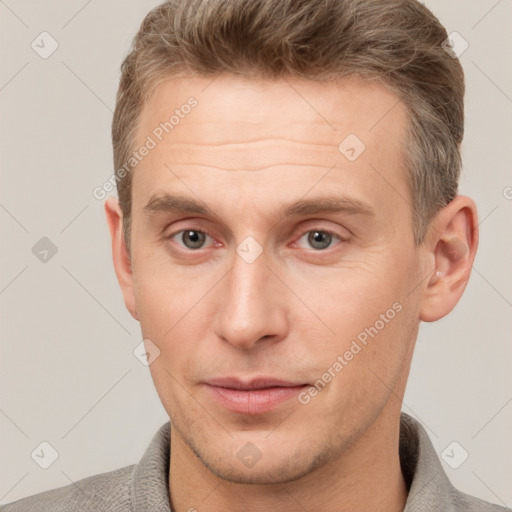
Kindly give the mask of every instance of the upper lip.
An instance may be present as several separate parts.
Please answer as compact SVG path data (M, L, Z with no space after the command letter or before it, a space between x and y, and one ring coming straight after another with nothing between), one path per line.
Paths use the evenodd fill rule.
M218 387L241 390L247 390L245 391L277 387L293 387L306 385L305 383L288 381L271 377L259 377L248 380L244 380L234 377L226 377L222 378L214 378L206 381L207 385Z

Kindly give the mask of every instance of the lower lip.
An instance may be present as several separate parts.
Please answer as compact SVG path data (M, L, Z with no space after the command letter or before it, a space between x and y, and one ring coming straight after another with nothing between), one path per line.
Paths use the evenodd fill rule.
M269 412L278 406L296 397L308 385L288 387L276 387L250 391L206 385L212 396L225 408L233 412L248 415L255 415Z

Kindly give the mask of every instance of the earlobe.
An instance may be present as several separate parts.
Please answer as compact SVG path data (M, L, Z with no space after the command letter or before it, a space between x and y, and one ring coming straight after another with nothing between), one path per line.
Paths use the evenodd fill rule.
M434 262L434 268L424 290L420 312L420 320L428 322L436 321L449 313L456 305L463 293L469 279L478 244L478 224L476 206L472 200L464 196L458 196L441 210L431 226L427 251L431 252L429 260Z
M133 283L132 263L125 243L123 229L123 215L117 198L113 197L108 197L105 202L104 207L111 237L113 261L115 272L122 291L125 304L131 315L137 320L139 320L136 305Z

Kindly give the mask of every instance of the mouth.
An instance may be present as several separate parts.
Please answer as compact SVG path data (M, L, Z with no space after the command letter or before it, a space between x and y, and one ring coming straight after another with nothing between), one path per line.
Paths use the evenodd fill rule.
M297 396L308 384L282 380L269 377L261 377L245 381L237 378L229 377L208 380L205 384L206 388L210 395L221 407L235 413L247 415L255 415L267 413Z

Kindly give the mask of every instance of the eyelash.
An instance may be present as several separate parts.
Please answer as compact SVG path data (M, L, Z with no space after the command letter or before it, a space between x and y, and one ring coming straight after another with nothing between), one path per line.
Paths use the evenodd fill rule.
M166 241L167 240L171 240L177 235L183 233L187 231L192 231L205 234L206 235L213 239L215 239L214 235L210 231L206 229L201 227L200 229L192 226L189 227L176 231L164 237ZM302 232L296 240L299 241L303 236L307 234L315 231L327 234L333 237L338 239L340 243L348 241L348 238L343 237L333 231L325 229L317 228L313 228ZM195 250L180 246L180 249L189 252L199 252L203 247ZM311 248L311 251L320 253L328 251L331 247L330 246L325 249L316 250Z
M183 233L187 231L192 231L205 234L211 238L213 239L215 238L212 233L208 230L204 228L200 228L200 229L193 226L192 226L176 231L164 237L166 241L167 240L170 240L176 236L177 235ZM202 248L194 250L186 248L182 249L185 250L192 252L199 252Z
M312 232L320 232L329 235L334 239L335 237L341 243L348 241L348 238L341 236L335 232L330 230L318 228L312 228L314 229L309 229L305 231L297 238L298 242L305 235ZM325 252L334 247L330 246L324 249L310 249L312 252L319 253Z

